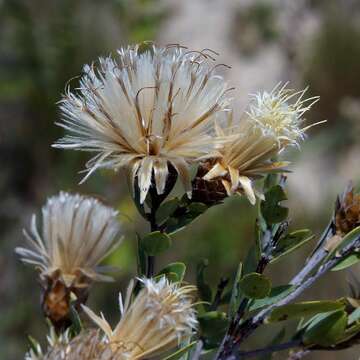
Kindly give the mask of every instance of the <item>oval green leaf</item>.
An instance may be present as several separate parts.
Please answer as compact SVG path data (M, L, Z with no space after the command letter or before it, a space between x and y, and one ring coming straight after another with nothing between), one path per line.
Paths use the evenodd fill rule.
M183 281L186 269L186 265L184 263L180 262L176 262L174 263L168 264L165 268L160 271L158 275L164 275L168 277L171 281L175 282L179 282Z
M303 343L306 345L315 344L326 347L328 346L335 345L344 335L348 319L347 313L343 310L329 313L315 319L307 328L303 336Z
M268 296L271 290L271 283L270 279L263 275L255 272L246 275L240 280L239 285L241 290L246 297L254 299L260 299L264 298Z
M155 232L150 233L143 238L142 238L141 242L141 246L145 253L150 256L155 256L167 250L171 245L171 238L165 233L163 233L159 231L155 231Z
M359 262L360 262L360 254L358 253L354 254L352 254L341 260L336 266L331 269L331 271L338 271L343 270L356 264Z

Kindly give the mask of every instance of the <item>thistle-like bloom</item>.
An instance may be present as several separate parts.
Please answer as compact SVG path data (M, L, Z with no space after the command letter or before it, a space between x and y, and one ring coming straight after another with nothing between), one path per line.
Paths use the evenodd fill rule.
M299 142L305 138L305 132L316 123L306 127L302 127L304 113L309 110L314 103L318 101L318 97L303 99L306 90L295 92L286 88L286 83L283 87L277 86L269 93L265 92L253 95L248 111L238 124L232 124L232 113L229 117L225 127L217 127L218 136L229 136L230 141L226 143L221 152L221 156L209 164L210 169L204 177L205 181L220 178L228 195L240 191L244 193L253 205L256 201L255 192L251 181L272 172L281 172L288 166L288 162L272 160L288 146L299 146Z
M36 219L33 215L30 233L23 231L32 248L16 248L16 252L24 263L34 264L40 271L41 284L43 289L42 300L42 306L45 316L49 318L58 331L71 325L71 304L80 311L80 304L86 303L90 284L94 281L111 281L112 277L102 274L109 269L97 266L120 242L118 235L120 228L117 218L117 212L111 208L102 204L96 199L62 192L57 196L49 198L46 204L42 209L42 225L41 236L37 228Z
M36 348L29 351L25 356L25 360L115 360L119 359L111 350L107 343L103 339L98 330L83 331L72 340L69 336L69 330L59 336L58 337L52 327L49 337L47 335L48 345L47 351L44 353L39 344L36 344Z
M94 322L104 331L106 339L114 354L117 354L119 360L127 359L131 360L149 358L157 356L175 348L183 341L189 338L192 334L197 325L197 321L193 307L193 296L191 295L195 290L195 286L184 286L182 287L178 284L170 283L164 276L157 282L152 279L142 279L143 287L134 300L130 305L131 286L129 287L126 300L124 306L120 296L120 308L122 316L120 321L113 331L104 318L96 315L89 309L84 306L84 309Z
M212 53L206 49L202 51L189 51L180 46L157 47L153 45L143 46L137 46L118 50L118 58L100 58L98 67L86 65L80 81L80 86L76 94L67 90L61 103L62 121L59 125L71 133L58 141L55 147L97 152L96 156L87 163L88 175L99 168L127 168L131 185L137 180L140 191L140 202L143 203L154 178L158 195L164 193L170 165L176 170L187 191L191 189L189 170L189 164L200 159L215 156L217 142L214 135L215 118L219 112L226 110L228 105L227 86L223 78L216 74Z
M32 249L20 248L15 250L23 262L33 264L40 270L42 279L57 277L68 287L75 286L83 286L82 281L108 281L113 279L103 274L103 269L97 266L120 242L119 236L120 225L117 219L118 213L113 209L104 205L96 199L79 195L60 192L59 195L49 198L46 204L42 209L42 225L41 236L37 228L35 214L32 218L30 234L24 230L24 234Z

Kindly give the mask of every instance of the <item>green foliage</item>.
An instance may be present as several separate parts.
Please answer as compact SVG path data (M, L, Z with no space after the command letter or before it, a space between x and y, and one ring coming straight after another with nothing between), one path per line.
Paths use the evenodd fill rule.
M254 299L261 299L266 297L269 295L271 288L271 280L264 275L256 273L251 273L246 275L240 280L239 285L241 290L246 297Z
M343 259L339 261L339 262L336 266L331 269L333 271L338 271L346 269L360 262L360 254L358 253L354 253L356 254L351 254Z
M274 304L275 304L286 296L290 294L294 289L294 286L290 285L280 285L282 286L273 287L271 290L269 295L261 299L260 299L253 301L249 309L251 311L258 310L264 307L270 306Z
M329 248L329 252L325 260L325 261L334 257L335 256L349 245L359 238L360 236L360 226L351 231L347 234L334 245Z
M196 202L192 202L185 194L181 199L175 198L169 200L161 205L158 210L156 214L156 218L160 225L166 232L170 234L178 231L182 229L193 221L199 216L205 212L209 208L204 204Z
M184 263L180 262L177 262L169 264L158 273L158 275L164 275L170 280L173 282L182 282L184 278L186 270L186 266Z
M226 313L217 311L211 311L202 314L198 316L201 332L202 337L205 339L205 344L207 348L212 348L220 344L221 341L228 326L228 319Z
M159 231L155 231L153 232L148 234L144 237L141 240L141 248L147 255L152 256L156 256L160 254L170 248L171 244L171 240L170 236L165 233Z
M303 302L285 305L275 308L267 319L268 322L275 322L304 317L309 316L320 313L324 313L337 310L342 310L345 308L345 304L341 301L306 301L308 302Z
M348 319L347 313L343 310L338 310L319 315L318 315L312 319L304 331L302 338L302 342L306 345L315 344L323 346L330 346L337 343L344 335Z
M287 196L282 186L280 185L274 185L270 190L265 193L265 201L261 201L261 211L262 215L268 224L273 224L280 223L286 219L288 215L289 209L278 204L282 201L287 200Z
M229 304L229 313L230 317L234 316L239 305L242 297L241 295L242 295L240 287L240 281L242 277L243 273L243 265L244 264L240 263L237 270L233 284L230 301Z
M271 260L271 264L277 261L283 257L288 255L294 251L298 249L313 239L314 236L312 235L310 230L306 229L301 229L303 230L298 230L290 233L280 238L276 245L274 252L272 254L273 258Z
M205 276L204 272L208 265L208 261L206 260L202 260L197 266L197 286L200 298L202 300L206 302L211 303L212 299L212 292L211 288L207 282L205 280ZM206 304L205 307L209 307Z

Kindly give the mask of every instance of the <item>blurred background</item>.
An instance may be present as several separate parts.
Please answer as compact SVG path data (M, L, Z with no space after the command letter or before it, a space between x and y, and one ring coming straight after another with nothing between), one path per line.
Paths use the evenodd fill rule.
M0 272L0 353L3 360L20 360L28 347L27 334L44 341L46 328L39 305L39 287L33 269L19 264L12 250L23 242L22 227L28 227L32 213L38 212L48 196L64 190L98 195L120 210L127 234L122 247L106 261L120 267L117 281L111 285L94 285L89 301L90 306L115 322L118 316L117 293L126 286L128 279L136 272L136 254L134 228L147 230L133 205L123 175L110 172L96 173L84 185L78 186L88 154L53 149L49 146L63 134L62 129L53 124L59 117L57 104L67 81L80 73L83 64L91 62L101 55L107 55L121 46L145 40L154 40L160 44L179 43L195 49L210 48L220 53L219 61L233 66L223 74L236 89L234 94L237 114L244 109L248 101L248 94L260 90L269 90L280 81L290 81L290 86L301 89L309 85L309 95L320 95L321 99L308 116L309 122L327 119L328 123L312 129L301 151L293 150L290 155L293 162L288 182L288 194L293 228L306 227L319 234L328 222L336 196L351 178L356 186L360 179L360 2L355 0L288 0L102 0L0 0ZM158 267L171 261L184 260L188 265L187 279L193 281L197 262L204 258L209 260L207 278L215 287L221 275L231 275L253 241L255 211L245 199L235 197L216 207L174 237L173 248L159 260ZM306 299L339 297L347 293L346 273L328 275L306 294ZM311 245L267 270L276 285L285 284L302 265L306 255L311 249ZM359 348L336 353L312 353L307 359L359 359ZM266 328L251 338L247 346L263 345L273 332L273 328ZM360 274L358 268L353 268L355 275Z

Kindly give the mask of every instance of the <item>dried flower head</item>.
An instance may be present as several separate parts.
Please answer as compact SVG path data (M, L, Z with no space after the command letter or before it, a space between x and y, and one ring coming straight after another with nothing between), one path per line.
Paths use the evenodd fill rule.
M113 209L104 205L97 199L62 192L58 195L50 198L42 209L42 225L41 236L37 228L35 214L32 218L30 233L24 231L25 236L30 244L30 249L20 247L15 250L23 262L35 265L40 271L40 278L44 287L43 307L46 314L54 323L62 321L68 317L71 292L75 295L80 303L84 302L87 297L87 289L92 281L109 281L113 279L103 273L105 269L97 266L121 241L118 237L120 225L117 219L118 213Z
M225 143L219 158L204 165L210 169L204 177L208 181L216 179L220 180L228 195L239 191L244 193L253 205L256 201L255 191L252 184L252 180L272 172L283 172L289 162L272 160L288 146L299 146L299 141L304 139L306 131L315 124L305 127L301 127L304 120L303 115L317 101L318 97L303 99L306 90L295 92L286 88L286 84L280 88L280 83L270 93L265 92L252 95L252 100L249 106L249 110L238 124L233 124L232 113L228 118L225 125L216 129L220 137L229 136L229 141Z
M85 330L71 340L67 332L58 336L54 333L47 337L48 339L48 348L45 354L39 347L35 352L32 348L26 355L24 360L117 360L122 359L113 353L107 343L103 339L98 330L91 330L85 331Z
M193 307L193 298L191 294L195 291L195 286L184 286L182 287L178 284L170 283L164 276L158 281L151 279L142 279L143 287L133 302L130 305L131 285L128 291L127 298L123 306L120 296L120 308L122 317L113 331L110 326L104 318L96 315L89 309L84 306L84 309L94 322L103 330L113 352L122 356L118 359L142 359L156 356L172 349L179 345L181 341L188 339L192 334L197 325L197 321Z
M215 73L216 67L213 63L213 52L207 49L200 51L190 51L183 47L176 45L164 47L138 45L118 50L118 57L114 59L110 57L99 59L99 67L85 65L77 94L67 90L60 107L63 117L60 125L71 133L57 142L56 147L98 152L96 156L87 163L88 175L99 168L117 168L124 167L128 170L131 185L137 180L140 191L140 202L143 203L154 178L157 193L161 195L164 191L170 163L179 175L188 192L191 188L188 165L198 159L212 157L216 154L216 140L214 134L214 124L217 113L227 108L229 101L227 94L227 86L223 78Z
M353 186L352 187L351 183L341 196L337 199L335 213L335 226L337 235L343 236L360 225L360 194L355 194Z

